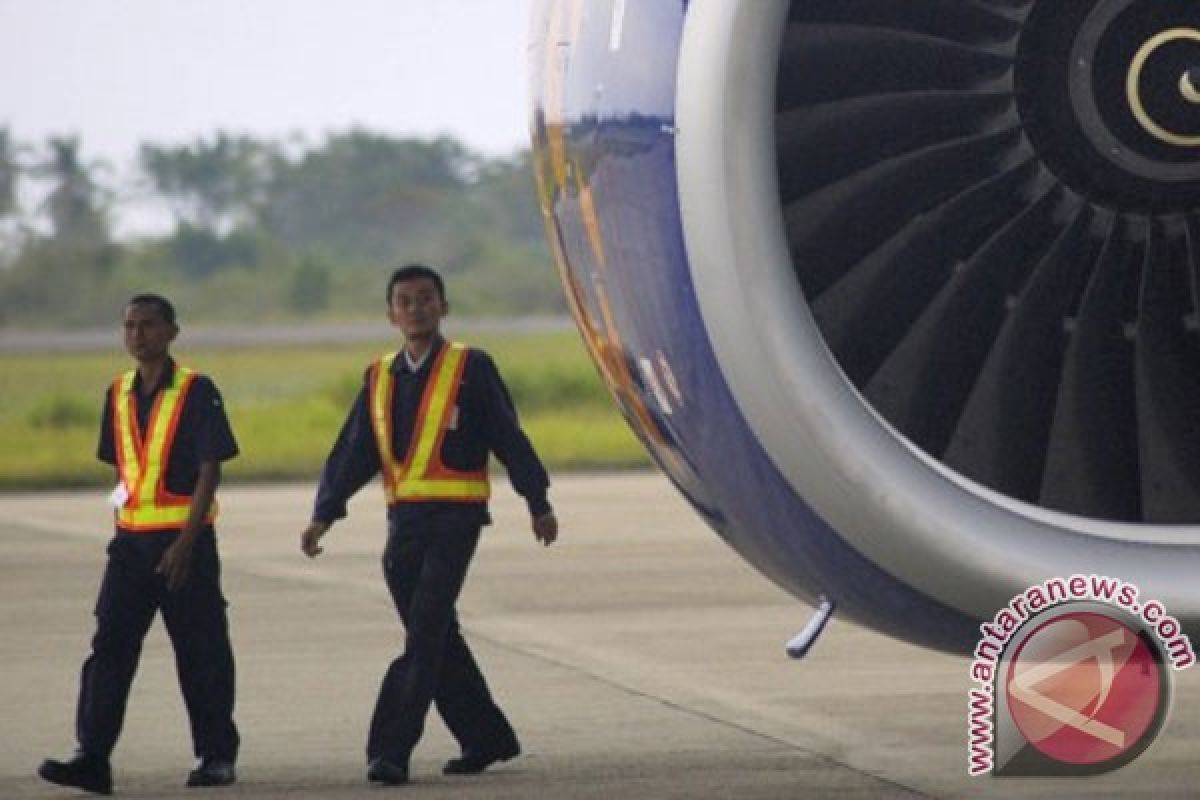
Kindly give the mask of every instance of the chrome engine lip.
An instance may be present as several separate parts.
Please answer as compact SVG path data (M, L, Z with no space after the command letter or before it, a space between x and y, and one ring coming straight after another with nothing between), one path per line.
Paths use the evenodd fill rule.
M1023 589L1055 576L1091 574L1122 578L1163 603L1192 630L1200 620L1200 525L1147 525L1096 520L1043 509L989 490L950 470L915 447L874 412L845 377L826 346L797 281L785 236L775 160L775 84L790 0L693 0L688 10L680 53L676 104L678 185L685 243L700 311L722 373L745 419L785 480L847 543L888 572L951 607L985 620Z

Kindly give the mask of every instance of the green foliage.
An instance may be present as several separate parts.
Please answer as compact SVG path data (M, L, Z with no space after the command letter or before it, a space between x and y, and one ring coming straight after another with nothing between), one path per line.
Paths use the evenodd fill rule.
M363 372L348 372L326 382L321 388L319 396L327 400L331 407L339 409L349 409L351 405L364 385Z
M544 314L566 314L566 306L561 287L554 270L542 261L542 251L533 248L502 245L489 250L483 257L483 263L475 268L464 270L460 276L451 276L452 306L454 312L466 316L520 316Z
M187 276L200 279L207 278L216 272L236 266L253 268L259 265L258 241L252 232L240 228L225 236L220 236L211 230L184 223L179 226L167 243L171 264Z
M46 429L59 430L79 427L92 429L97 423L99 413L94 403L79 395L60 391L40 397L35 401L28 414L28 422L35 429L42 430Z
M0 271L0 326L19 320L41 325L76 326L113 323L124 301L131 293L111 279L124 257L124 249L116 245L50 240L29 241L9 268Z
M290 307L296 311L305 312L321 311L329 307L331 282L329 267L310 257L303 260L292 276L290 292Z
M112 485L113 469L94 458L97 430L74 427L59 429L35 429L27 425L0 425L0 439L5 447L0 453L0 487L5 489L92 486Z
M60 354L50 357L30 355L0 355L0 468L0 487L16 487L98 485L111 481L112 469L97 462L94 456L104 392L108 384L125 365L120 354ZM77 424L36 427L33 418L41 415L38 409L60 404L72 409L68 414ZM83 408L87 410L87 425L83 420ZM114 328L114 342L119 342L118 333Z
M17 209L17 189L20 166L17 159L15 144L7 127L0 127L0 217L10 214Z
M10 241L0 242L6 263L0 268L0 325L62 326L108 324L129 294L150 289L170 296L189 320L307 319L315 315L338 318L373 316L380 312L379 295L389 270L401 263L420 260L441 267L450 281L455 315L487 317L563 314L565 305L545 242L527 153L500 159L482 158L452 139L400 139L354 129L303 148L221 132L185 145L143 144L138 155L143 178L137 193L145 201L145 189L175 216L171 232L109 244L109 219L121 210L113 198L134 196L129 187L103 186L104 170L81 159L78 139L49 139L37 173L52 186L38 217L21 218L41 227L10 226ZM5 212L5 182L16 178L16 150L0 128L0 216Z
M471 159L459 143L445 137L431 141L392 139L358 130L330 137L322 148L309 151L297 160L278 159L259 214L259 222L266 231L294 248L317 251L355 264L392 264L413 239L426 239L443 229L466 186L463 176Z
M363 368L380 353L395 348L394 341L350 345L292 348L253 347L177 353L178 360L211 375L221 390L242 452L225 471L230 480L283 478L315 481L362 380ZM0 355L0 425L0 487L100 485L112 481L111 468L97 463L94 455L104 390L116 374L128 367L115 329L113 353L34 355ZM514 396L525 429L550 469L644 466L650 461L611 404L575 333L480 334L456 336L491 352Z
M316 482L322 463L334 441L345 413L344 409L336 408L323 397L318 395L313 397L293 397L272 402L233 406L229 408L230 419L239 441L241 452L225 472L229 480L299 479Z
M78 137L53 137L48 140L49 158L36 169L39 173L50 178L55 184L45 202L53 229L55 242L75 246L99 246L107 242L109 237L107 204L111 193L102 188L96 181L96 165L87 164L80 158L80 143Z
M565 409L601 409L610 407L612 403L610 396L597 379L596 371L590 362L581 361L568 364L523 364L520 368L509 370L506 376L506 381L515 405L523 413L555 412Z
M595 469L642 468L652 465L651 460L623 419L615 413L602 413L566 408L559 411L535 414L522 418L523 426L535 448L551 462L551 469Z
M531 154L527 151L508 159L500 159L488 162L482 166L473 183L471 197L473 205L479 209L491 228L504 234L505 238L542 248L545 235L544 226L535 191Z
M223 221L244 221L259 200L273 161L279 157L277 146L244 136L233 136L219 131L211 141L200 139L188 145L178 146L142 145L139 152L140 167L156 191L168 201L181 224L208 229L217 228Z

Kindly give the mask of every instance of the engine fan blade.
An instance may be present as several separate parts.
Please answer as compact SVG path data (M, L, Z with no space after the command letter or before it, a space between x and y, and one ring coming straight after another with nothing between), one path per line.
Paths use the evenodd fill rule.
M1058 233L1054 214L1064 192L1056 185L1046 191L1021 214L990 239L986 245L961 266L866 386L865 394L874 407L926 451L941 456L960 414L969 392L1004 319L1005 300L1025 269L1035 261Z
M1142 248L1133 237L1133 224L1115 215L1072 327L1049 442L1039 504L1071 513L1116 520L1138 520L1141 514L1136 415L1133 380L1133 348L1125 324L1131 317Z
M1062 322L1070 314L1095 255L1088 232L1093 214L1091 207L1074 198L1074 218L1059 234L1019 296L1010 296L1008 314L961 415L944 456L945 463L970 478L1030 503L1036 501L1041 484L1047 439L1053 416L1066 340Z
M1135 351L1137 414L1143 516L1147 522L1186 522L1200 517L1200 419L1195 412L1200 406L1200 351L1195 334L1187 332L1184 321L1189 311L1189 249L1184 236L1167 236L1164 222L1154 221L1150 226L1142 270Z

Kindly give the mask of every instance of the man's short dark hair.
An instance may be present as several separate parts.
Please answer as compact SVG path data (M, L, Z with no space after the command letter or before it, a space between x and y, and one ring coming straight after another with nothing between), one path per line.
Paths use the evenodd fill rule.
M137 305L143 305L155 307L161 319L165 322L172 325L176 324L176 313L172 304L164 297L160 295L152 293L135 294L126 304L130 306Z
M408 264L394 270L389 280L387 287L386 302L390 306L392 299L393 288L397 283L422 278L428 278L435 284L440 299L445 303L446 297L444 281L438 272L431 267L421 264Z

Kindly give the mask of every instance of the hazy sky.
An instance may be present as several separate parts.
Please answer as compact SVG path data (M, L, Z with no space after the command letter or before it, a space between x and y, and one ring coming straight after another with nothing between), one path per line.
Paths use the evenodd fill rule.
M499 155L526 146L526 51L531 0L0 0L0 126L7 125L17 140L36 143L49 134L79 133L85 156L103 156L118 164L132 162L138 142L182 143L220 129L276 137L300 130L316 140L327 130L345 130L354 125L390 134L425 136L448 133L489 155Z

